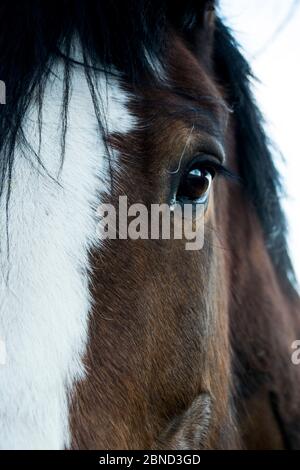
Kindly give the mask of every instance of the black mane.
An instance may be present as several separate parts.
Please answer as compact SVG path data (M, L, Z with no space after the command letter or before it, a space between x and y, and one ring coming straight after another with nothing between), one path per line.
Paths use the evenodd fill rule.
M200 19L204 6L209 1L143 0L14 0L2 0L0 6L0 80L5 81L7 93L6 105L0 105L0 195L3 191L5 181L10 182L12 172L15 146L24 143L22 131L22 120L35 90L42 99L44 84L54 60L60 55L65 64L65 103L68 104L68 77L72 61L68 59L74 33L79 38L83 52L83 65L92 85L92 69L100 65L107 74L117 70L133 85L154 78L150 64L152 59L158 60L162 58L168 39L168 30L170 26L187 35ZM230 105L235 110L237 146L241 176L256 208L275 267L285 282L294 281L294 275L288 252L286 238L286 223L280 201L281 192L280 177L275 167L264 130L262 117L254 102L250 87L251 70L228 29L218 18L216 26L214 50L214 61L218 80L228 89Z
M267 246L277 273L287 286L297 284L287 245L287 222L281 204L281 199L284 193L280 176L273 161L270 143L264 129L264 119L256 104L252 93L250 81L253 77L251 69L248 63L241 53L237 44L230 31L219 19L217 23L215 43L215 61L217 76L221 79L229 94L230 103L235 112L237 153L239 158L239 167L241 176L249 196L255 207L263 229Z

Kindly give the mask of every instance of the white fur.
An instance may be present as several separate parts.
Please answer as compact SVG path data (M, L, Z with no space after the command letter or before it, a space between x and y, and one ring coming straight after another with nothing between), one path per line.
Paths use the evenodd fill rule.
M0 449L59 449L70 446L70 435L68 421L69 395L76 381L84 377L83 358L87 341L88 320L91 301L88 288L88 251L97 245L95 209L100 202L100 192L109 190L106 152L96 119L90 93L83 71L78 66L72 80L72 93L70 101L65 161L58 184L40 170L40 175L32 162L34 158L28 149L16 149L11 193L8 225L10 258L7 260L7 244L4 236L5 218L5 201L2 197L0 208L0 224L2 228L0 246L0 339L6 343L6 365L0 367ZM55 72L48 80L44 98L41 159L48 172L56 179L59 170L61 151L61 111L63 87L63 75L62 64L57 64ZM133 122L126 108L127 98L115 79L111 80L107 88L103 75L99 75L99 88L104 104L104 111L110 131L127 132L132 128ZM24 122L24 130L30 144L38 151L37 107L33 104Z

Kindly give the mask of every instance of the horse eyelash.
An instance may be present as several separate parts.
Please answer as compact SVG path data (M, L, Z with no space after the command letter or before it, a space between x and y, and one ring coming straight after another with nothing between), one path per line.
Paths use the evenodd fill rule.
M212 163L211 166L212 170L214 171L216 176L221 176L228 180L241 184L242 180L240 176L231 170L227 167L221 164L216 163Z

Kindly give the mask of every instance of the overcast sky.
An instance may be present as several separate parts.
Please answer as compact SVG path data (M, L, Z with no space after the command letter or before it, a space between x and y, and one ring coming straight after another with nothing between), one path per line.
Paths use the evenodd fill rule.
M220 0L221 11L227 22L233 29L248 58L251 62L255 74L261 82L256 85L256 96L267 120L269 134L281 151L286 161L285 165L278 161L280 171L284 178L287 197L284 201L284 205L288 218L290 233L290 252L300 282L300 137L300 6L295 10L286 27L279 32L273 41L269 41L279 26L287 16L296 0Z

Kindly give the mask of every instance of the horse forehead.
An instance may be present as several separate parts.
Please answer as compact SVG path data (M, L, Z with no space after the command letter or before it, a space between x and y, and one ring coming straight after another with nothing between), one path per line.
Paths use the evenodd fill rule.
M170 46L167 57L168 59L168 66L170 78L176 83L196 93L203 92L207 93L208 92L220 97L220 93L213 79L213 72L210 60L211 52L208 44L204 45L198 50L194 52L178 37L175 37L172 47Z
M76 125L77 120L80 126L85 122L83 113L96 113L96 117L102 122L105 132L110 133L115 132L126 133L134 127L135 121L133 115L129 112L128 105L130 98L130 94L122 85L121 77L117 75L111 75L100 71L96 74L96 78L93 89L86 78L84 71L78 68L72 79L72 98L71 103L74 113L73 118ZM57 86L62 87L59 83ZM73 125L71 120L70 125Z
M149 121L159 122L159 117L167 113L176 117L175 109L181 109L183 114L176 116L180 119L192 113L197 119L197 111L204 109L211 114L211 118L222 125L227 119L228 110L221 91L213 80L211 72L201 60L201 57L195 56L177 37L171 49L165 56L166 63L162 64L160 60L151 58L152 63L153 81L146 82L142 87L137 89L128 83L120 76L112 76L100 73L97 78L97 86L101 104L101 112L105 126L104 130L106 135L117 134L124 135L132 133L138 129L142 130L145 123L149 126ZM80 74L76 79L81 81ZM80 82L79 87L83 88ZM185 115L185 110L189 111Z
M166 53L165 62L161 74L154 77L153 81L145 85L138 94L132 93L130 102L134 101L135 105L129 108L139 122L155 129L155 123L159 126L162 118L166 122L177 121L180 125L184 120L188 129L193 126L197 127L197 122L200 118L200 125L204 116L209 117L210 121L218 127L221 133L225 130L228 120L228 116L231 112L225 100L223 90L217 84L211 69L207 63L204 49L201 55L192 53L178 37L172 45L171 49ZM187 134L183 131L183 137ZM136 106L137 101L141 102Z

